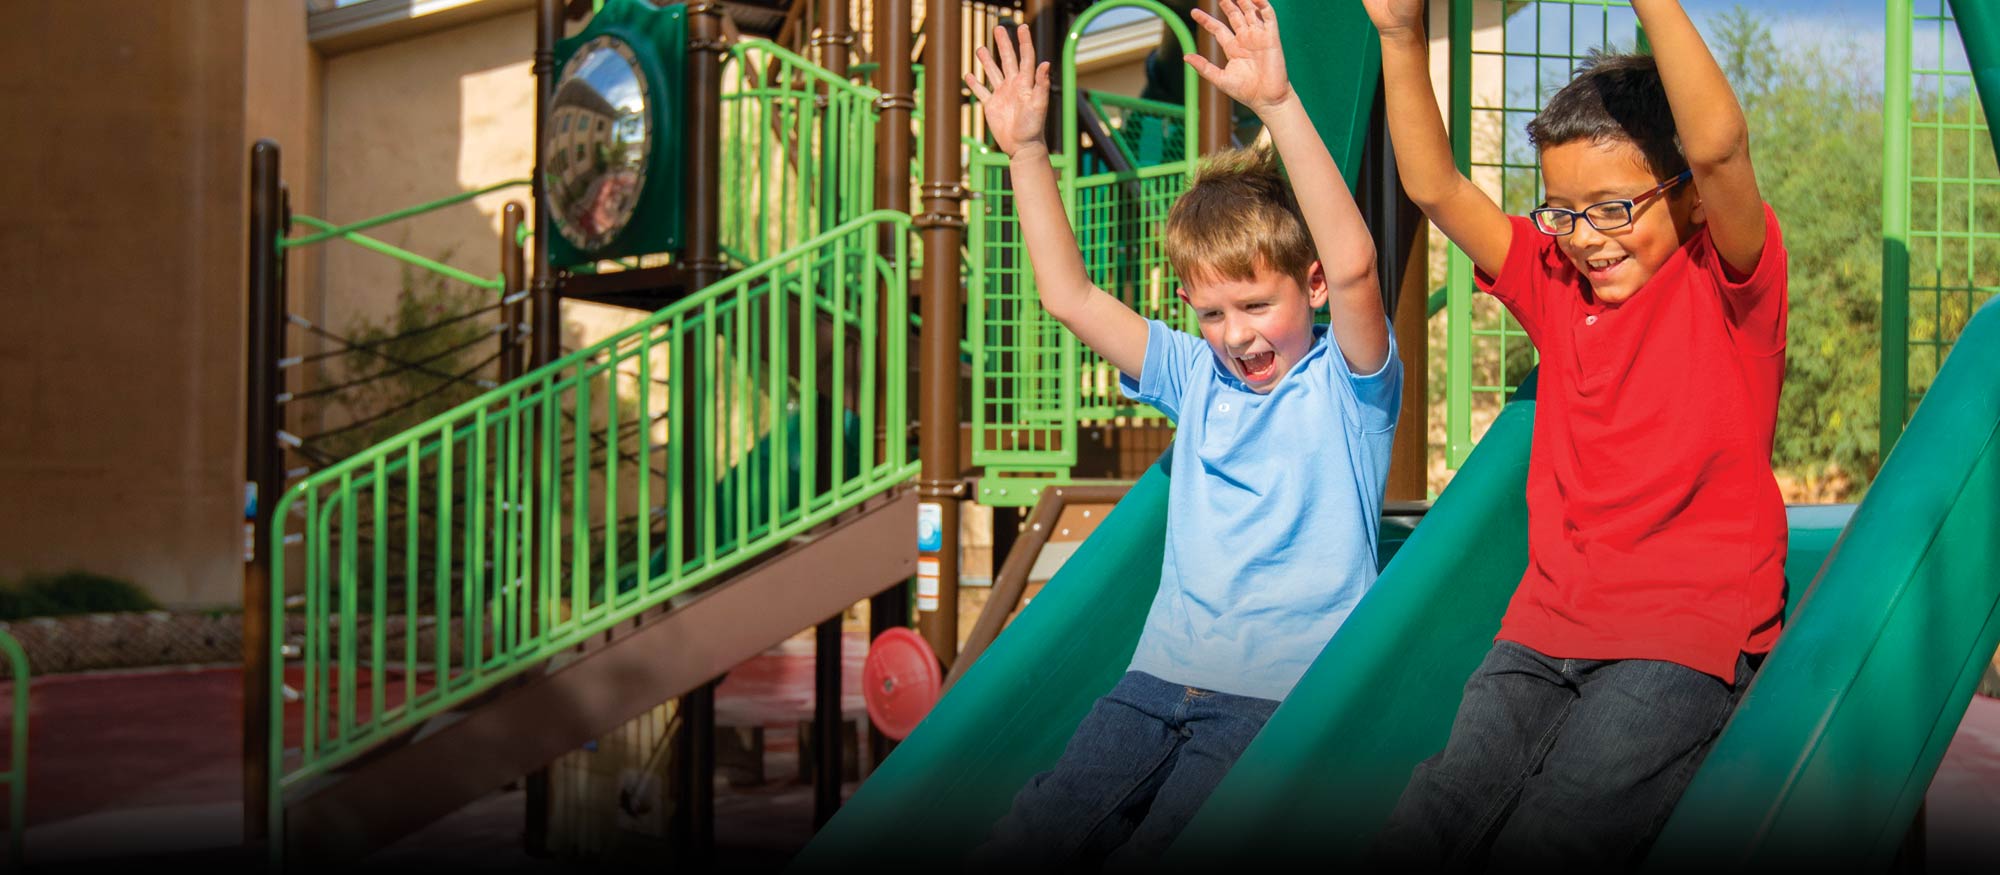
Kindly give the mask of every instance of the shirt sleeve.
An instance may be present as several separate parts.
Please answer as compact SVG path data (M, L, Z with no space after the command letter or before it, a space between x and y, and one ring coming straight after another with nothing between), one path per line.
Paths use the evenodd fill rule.
M1120 371L1119 388L1125 397L1152 405L1174 422L1179 423L1181 402L1194 367L1206 364L1205 358L1210 355L1207 345L1199 339L1170 327L1160 321L1149 319L1147 344L1141 374L1137 377Z
M1499 276L1493 277L1475 268L1474 281L1477 289L1491 295L1503 303L1533 339L1539 340L1541 323L1539 316L1542 305L1538 276L1541 267L1548 257L1556 239L1540 232L1529 217L1508 216L1513 231L1505 263Z
M1351 414L1358 430L1364 433L1377 433L1395 428L1400 412L1403 369L1396 343L1394 325L1390 324L1388 333L1389 345L1386 357L1382 365L1369 374L1355 374L1329 331L1327 341L1332 347L1327 353L1336 380L1346 384Z
M1788 311L1788 256L1775 213L1768 203L1763 206L1767 228L1765 244L1758 263L1747 277L1736 277L1711 244L1705 248L1706 265L1723 296L1724 308L1737 344L1745 352L1755 355L1774 354L1784 349Z

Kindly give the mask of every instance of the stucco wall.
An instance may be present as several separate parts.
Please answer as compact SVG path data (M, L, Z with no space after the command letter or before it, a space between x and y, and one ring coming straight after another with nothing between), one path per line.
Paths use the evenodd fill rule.
M271 54L304 50L304 19L240 0L164 4L142 0L74 0L14 5L0 36L0 69L16 85L0 92L0 166L7 167L7 209L0 211L0 257L11 314L0 323L0 576L75 568L130 578L169 606L229 605L240 591L241 369L247 114L272 123L274 107L305 99L303 59L270 68ZM287 129L304 140L303 124Z

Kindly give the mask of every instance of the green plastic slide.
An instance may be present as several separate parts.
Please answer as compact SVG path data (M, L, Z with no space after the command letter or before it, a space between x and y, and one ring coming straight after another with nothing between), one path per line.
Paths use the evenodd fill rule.
M1801 862L1886 865L1902 839L2000 633L2000 308L1988 306L1968 326L1865 501L1848 518L1838 507L1793 508L1788 576L1795 589L1791 623L1655 847L1648 865L1674 872L1705 863L1738 866ZM1518 399L1504 410L1460 474L1170 853L1178 866L1245 859L1356 863L1392 808L1415 764L1442 747L1465 680L1484 655L1525 562L1523 490L1532 404Z
M2000 644L2000 308L1988 303L1966 326L1780 642L1674 815L1648 863L1665 870L1701 860L1762 869L1772 861L1818 863L1845 868L1885 868L1892 861L1987 664Z

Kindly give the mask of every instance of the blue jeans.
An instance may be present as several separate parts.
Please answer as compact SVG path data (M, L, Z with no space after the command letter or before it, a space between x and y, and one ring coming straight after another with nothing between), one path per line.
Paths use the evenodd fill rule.
M1754 669L1748 657L1739 657L1733 684L1674 663L1658 661L1557 659L1511 641L1498 641L1468 683L1444 751L1419 764L1371 853L1376 863L1395 868L1463 869L1489 863L1494 869L1565 867L1626 868L1637 864L1661 829L1750 681Z
M973 854L973 866L980 868L1029 864L1131 866L1154 861L1167 849L1278 706L1278 701L1207 691L1167 682L1143 672L1127 672L1108 694L1099 699L1075 732L1054 768L1031 779L1015 798L1010 812L996 825L990 840Z

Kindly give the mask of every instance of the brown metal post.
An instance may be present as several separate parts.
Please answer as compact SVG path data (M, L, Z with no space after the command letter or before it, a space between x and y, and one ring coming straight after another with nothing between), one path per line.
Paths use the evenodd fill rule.
M1202 154L1209 155L1232 147L1233 103L1220 89L1197 77L1199 118L1198 146ZM1205 57L1219 64L1224 60L1214 37L1204 28L1196 27L1197 51ZM1201 0L1198 8L1218 19L1224 18L1219 0Z
M1068 25L1067 9L1061 0L1024 0L1022 16L1031 29L1037 57L1051 62L1051 95L1059 95L1066 85L1061 57L1061 49ZM1050 99L1045 125L1045 136L1052 155L1068 150L1067 144L1062 143L1061 100ZM983 43L987 38L984 34L978 35Z
M1415 501L1428 499L1428 272L1428 228L1419 222L1407 242L1399 298L1393 318L1393 328L1403 367L1402 399L1396 436L1393 443L1385 499L1395 501Z
M532 72L535 80L534 160L531 181L534 214L528 308L533 318L529 333L529 367L539 367L561 357L562 324L558 278L550 261L548 239L554 231L549 216L552 207L546 185L545 150L548 122L555 84L553 51L564 31L565 11L561 0L538 0ZM545 854L551 801L549 771L543 767L526 775L523 844L528 853ZM510 326L520 324L513 316L518 311L511 308L506 311ZM518 360L518 345L508 359ZM507 241L517 237L507 232L502 231ZM509 263L503 259L503 272Z
M273 672L283 665L273 653L279 642L273 632L271 561L270 555L272 510L283 488L282 459L276 439L281 422L276 398L283 381L277 362L283 354L285 312L281 253L277 247L284 216L280 190L280 149L274 141L262 138L250 151L246 347L245 481L246 485L245 564L242 595L243 651L243 722L244 836L251 841L279 839L269 836L271 758L274 742L271 726Z
M923 213L913 223L920 233L924 256L922 281L919 395L920 447L920 527L933 521L942 535L936 549L920 550L918 562L918 628L948 670L957 656L958 547L959 503L966 492L959 468L959 339L961 332L960 248L966 231L961 203L966 197L960 148L962 99L956 76L961 67L961 3L945 2L928 6L925 63L932 84L925 96Z
M878 0L874 10L873 56L877 64L874 83L881 94L876 107L881 111L877 139L880 160L876 172L876 208L908 213L911 207L910 169L913 158L914 69L911 62L913 17L912 0ZM909 625L909 586L904 582L870 598L870 640L891 629ZM877 385L885 385L889 379L908 379L908 374L890 374L887 369L887 344L908 344L908 329L898 326L878 332L884 347L878 355ZM868 752L872 762L879 764L896 743L870 723ZM891 296L908 296L908 288L881 289L879 321L886 326ZM886 256L893 256L901 229L885 227L877 247ZM902 435L887 435L887 410L878 411L874 431L885 440L902 439Z
M842 717L842 614L836 614L815 627L815 701L812 744L813 752L814 828L819 828L831 819L840 806L842 799L844 749ZM836 77L847 78L850 49L855 37L848 27L848 0L823 0L819 41L821 65ZM843 403L837 397L832 403Z
M684 177L686 231L682 253L692 289L701 289L721 280L726 266L720 254L720 171L722 66L727 52L721 4L703 1L686 3L687 35L686 71L687 143ZM676 751L685 765L683 792L687 849L697 863L711 858L714 842L715 710L713 682L679 700L678 710L683 724ZM678 365L690 373L700 373L698 358L691 346L680 355ZM692 463L692 444L671 451L688 454Z
M536 80L535 117L535 158L531 183L535 210L532 261L532 305L534 321L531 331L532 365L539 366L560 358L561 312L555 272L549 261L548 236L554 232L549 218L551 206L545 182L546 176L544 146L547 142L547 126L554 87L554 44L563 34L563 9L561 0L538 0L536 44L532 68Z
M1427 355L1428 243L1426 219L1402 187L1386 119L1382 89L1378 82L1359 178L1361 205L1377 245L1378 275L1382 284L1384 309L1391 316L1404 375L1401 406L1385 496L1389 501L1420 501L1427 498L1428 412Z
M500 261L503 284L501 340L501 382L510 382L525 372L521 336L525 315L525 253L520 243L520 235L525 219L524 207L518 202L508 202L503 207Z

